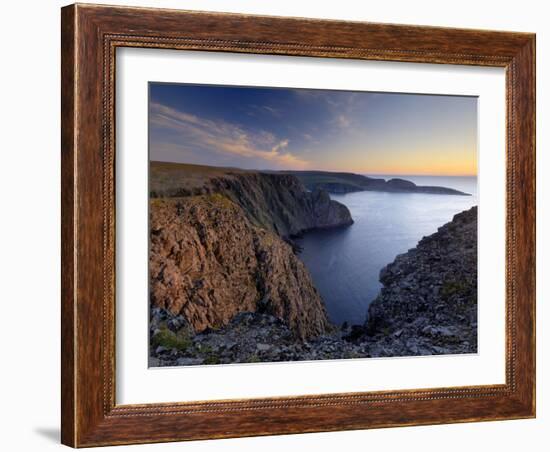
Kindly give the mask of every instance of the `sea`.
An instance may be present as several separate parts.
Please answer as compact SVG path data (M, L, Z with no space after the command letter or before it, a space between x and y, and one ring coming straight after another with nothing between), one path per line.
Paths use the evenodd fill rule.
M365 321L369 304L375 299L382 286L379 280L380 270L395 259L397 255L404 253L415 246L425 236L435 233L440 226L452 220L454 215L478 204L477 177L419 176L395 176L411 181L417 184L453 188L472 195L467 196L409 193L390 193L367 191L339 195L331 194L331 198L347 206L355 223L346 228L312 231L305 234L298 242L302 249L299 256L306 265L325 303L330 320L335 324L361 324ZM373 176L389 179L394 176Z

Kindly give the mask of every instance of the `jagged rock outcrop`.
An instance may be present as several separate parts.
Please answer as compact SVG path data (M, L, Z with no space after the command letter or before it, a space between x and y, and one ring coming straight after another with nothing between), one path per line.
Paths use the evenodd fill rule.
M284 320L295 336L302 339L322 334L329 330L330 326L322 299L317 291L305 266L294 254L291 246L274 232L263 228L253 222L243 208L227 196L236 189L233 184L217 193L179 198L152 199L150 203L150 300L153 307L165 308L174 314L183 316L195 333L224 326L239 312L262 312ZM261 206L266 199L257 191L251 191L247 196L259 202L250 204L249 208ZM328 222L331 216L319 208L319 218ZM270 205L271 209L293 199L281 199ZM305 219L300 225L314 226ZM290 207L286 219L293 218ZM241 186L245 189L253 190L253 186ZM285 211L276 209L282 217ZM299 224L288 221L284 224Z
M432 354L473 353L477 351L477 206L456 215L452 221L439 228L437 232L421 240L416 247L399 256L381 271L380 280L384 286L379 295L370 305L365 329L371 343L370 352L371 356L390 356ZM356 340L365 340L364 334L359 334Z

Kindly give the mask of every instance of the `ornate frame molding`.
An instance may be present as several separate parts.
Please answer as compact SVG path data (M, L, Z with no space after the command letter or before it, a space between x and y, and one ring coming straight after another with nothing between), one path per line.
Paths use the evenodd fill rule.
M535 36L530 34L301 19L83 5L62 8L62 358L62 442L73 447L321 431L534 417L535 411ZM121 406L115 403L115 129L115 68L117 47L139 47L226 52L254 53L506 67L507 142L506 295L506 384L500 385L253 399Z

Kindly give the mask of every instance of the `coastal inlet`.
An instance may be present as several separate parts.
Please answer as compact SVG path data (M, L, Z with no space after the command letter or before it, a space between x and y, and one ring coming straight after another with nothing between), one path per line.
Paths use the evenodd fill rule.
M331 321L339 325L345 323L362 323L370 302L375 299L382 286L379 278L381 269L394 260L396 256L416 246L422 238L435 232L438 228L452 219L454 215L477 204L477 179L473 177L407 177L419 185L433 185L449 187L471 194L471 196L460 196L418 193L367 191L358 191L341 194L330 193L331 198L345 205L350 210L354 223L352 227L309 232L297 241L302 250L298 256L306 265L323 298Z
M476 348L477 264L477 210L471 209L466 217L452 215L475 204L475 187L424 185L398 179L385 184L360 176L368 187L352 187L343 194L340 182L337 195L327 193L336 186L311 186L311 174L248 171L191 165L151 162L150 239L150 366L159 366L346 358L475 352ZM391 278L386 277L396 256L418 245L407 253L406 266L400 265ZM461 278L451 281L448 269L458 269L462 264ZM430 221L421 214L428 204ZM430 252L424 251L424 243L430 243ZM316 171L315 184L321 179Z

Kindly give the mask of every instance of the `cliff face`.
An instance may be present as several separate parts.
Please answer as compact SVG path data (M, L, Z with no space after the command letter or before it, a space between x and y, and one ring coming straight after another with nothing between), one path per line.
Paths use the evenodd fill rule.
M263 172L193 165L150 162L150 185L152 198L164 198L181 197L210 194L222 194L240 206L253 224L277 233L282 237L291 237L311 229L345 226L353 223L350 212L343 204L332 200L325 190L316 189L309 191L296 176L277 172Z
M415 248L399 256L381 271L380 280L384 286L379 295L370 305L365 327L371 343L370 352L372 356L391 356L429 354L472 353L477 352L477 206L454 216L452 221L439 228L438 232L422 239Z
M211 182L214 191L223 194L241 206L252 222L266 229L271 230L284 237L289 237L298 235L305 231L316 228L323 228L349 225L353 223L350 213L346 206L330 199L329 194L319 189L309 193L296 177L288 175L263 173L245 173L243 174L229 174L221 178L215 178Z
M229 323L234 316L241 312L263 312L284 320L296 336L304 339L325 333L330 327L321 297L313 285L310 275L304 265L294 254L291 247L275 233L257 225L269 220L269 216L257 207L269 202L259 189L245 183L225 185L219 182L219 193L177 198L152 199L150 205L150 296L152 305L183 316L196 333L210 328L217 329ZM268 204L272 212L278 213L273 222L278 230L286 226L288 233L313 225L306 220L298 222L291 211L284 211L283 206L286 201L284 197ZM332 214L319 207L308 212L317 212L321 220L329 221ZM258 216L257 221L250 221L251 212ZM233 202L237 195L240 203ZM242 204L247 205L247 211L243 210Z

